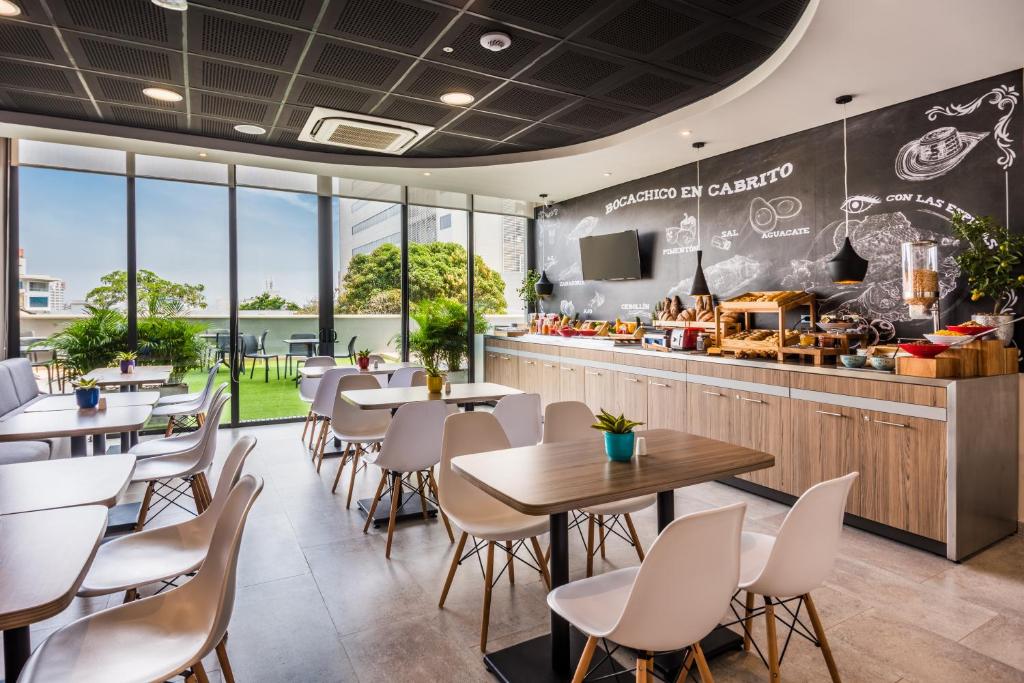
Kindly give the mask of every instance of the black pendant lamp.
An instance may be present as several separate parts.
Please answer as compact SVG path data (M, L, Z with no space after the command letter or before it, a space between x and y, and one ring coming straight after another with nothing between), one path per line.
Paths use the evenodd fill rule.
M536 282L534 286L536 294L541 297L549 297L553 292L553 283L546 277L546 271L542 271L540 279Z
M830 276L834 284L843 285L862 284L870 263L858 254L854 248L849 237L848 182L847 138L846 115L846 105L852 101L853 95L843 95L836 98L835 102L844 106L843 115L843 153L844 175L844 198L843 202L845 238L843 244L837 253L828 261L827 265Z
M696 229L697 233L698 250L696 252L697 263L689 294L692 296L708 296L711 294L705 276L702 265L702 251L700 248L700 200L702 192L698 189L697 200L697 225ZM700 160L698 155L697 164L697 186L700 187ZM699 151L706 144L703 142L694 142L693 148Z

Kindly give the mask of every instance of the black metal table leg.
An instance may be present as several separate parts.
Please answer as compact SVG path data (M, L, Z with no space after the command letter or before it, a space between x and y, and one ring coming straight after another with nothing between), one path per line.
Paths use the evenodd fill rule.
M474 410L474 404L470 403L468 403L463 406L465 412L473 412Z
M3 634L5 667L5 680L12 683L16 682L31 653L30 628L26 626L17 628L5 630Z
M569 575L568 540L568 512L562 512L550 515L550 576L553 589L568 583ZM570 653L569 649L570 629L568 622L552 610L550 614L551 634L551 666L556 673L567 674L570 670Z
M70 437L71 444L70 445L71 453L72 457L79 457L88 455L87 444L87 437L85 436L76 435Z
M95 434L93 437L93 455L105 455L107 452L107 443L105 434Z

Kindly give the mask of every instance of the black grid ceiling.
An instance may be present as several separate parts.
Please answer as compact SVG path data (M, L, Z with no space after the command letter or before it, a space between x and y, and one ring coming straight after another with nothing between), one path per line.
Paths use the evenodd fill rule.
M805 0L192 0L186 13L163 10L146 0L15 0L23 10L19 17L0 20L0 107L10 110L326 152L359 153L297 141L297 135L315 105L438 127L406 156L447 157L495 154L576 144L621 131L705 97L734 82L761 64L780 45L806 8ZM512 36L511 48L490 53L479 45L480 34L498 29ZM187 96L181 103L160 103L141 95L147 86L169 87ZM467 91L477 99L468 109L439 103L441 93ZM236 123L252 123L268 128L265 136L249 136L233 131Z

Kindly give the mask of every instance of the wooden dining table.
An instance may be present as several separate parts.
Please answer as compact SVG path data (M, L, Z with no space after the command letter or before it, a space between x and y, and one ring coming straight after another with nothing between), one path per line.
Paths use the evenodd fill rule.
M108 408L115 408L137 406L154 406L160 397L160 393L156 391L139 391L137 392L127 392L105 393L101 394L101 399L105 399ZM53 394L55 395L44 396L27 406L23 412L27 413L72 410L79 410L74 394Z
M674 430L656 429L637 433L646 440L646 453L624 463L607 460L600 435L571 442L542 444L460 456L452 459L452 469L483 490L518 511L530 515L549 515L550 528L550 570L552 589L569 582L568 512L581 508L656 493L659 534L674 518L674 489L774 466L773 455ZM572 662L579 658L584 639L577 632L573 636L568 622L551 610L551 633L486 654L485 664L501 681L539 683L569 681L572 676ZM727 629L719 628L701 644L708 656L741 644L743 640ZM666 680L674 681L681 659L669 657L659 663ZM609 657L604 674L614 673L612 661Z
M15 683L31 652L30 625L57 615L71 603L87 572L106 527L108 511L103 506L92 505L34 511L0 516L0 628L3 632L5 667L5 681Z
M101 505L111 509L130 483L136 461L135 456L130 454L114 454L101 458L68 458L4 465L0 465L0 515L14 514L42 510L87 505Z
M109 407L105 410L61 410L42 412L24 412L15 414L0 421L0 441L20 441L59 437L70 437L72 456L87 456L87 436L93 435L94 455L106 455L106 433L135 433L144 426L152 413L152 406L136 405L135 406ZM125 441L122 438L122 450L126 452Z
M141 384L165 384L168 380L172 370L172 366L159 366L142 365L134 367L131 373L121 373L119 368L97 368L86 374L82 379L95 379L99 387L116 387L123 391L136 391Z
M412 363L380 363L376 366L371 364L366 370L359 370L360 374L381 375L390 375L404 367L419 367ZM299 371L303 378L314 379L322 378L327 371L341 366L318 366L308 367L304 365Z

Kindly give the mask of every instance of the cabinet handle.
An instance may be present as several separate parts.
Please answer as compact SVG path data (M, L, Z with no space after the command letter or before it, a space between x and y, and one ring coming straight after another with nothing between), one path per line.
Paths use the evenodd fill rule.
M751 403L762 404L767 403L763 400L759 399L753 399L736 395L736 399Z
M502 359L507 361L512 360L511 356L509 356L505 355L507 356L502 356Z
M705 390L701 392L706 395L718 397L722 397L722 394L718 392L707 391Z
M543 367L548 368L553 368L558 366L556 366L548 363L544 363L543 366Z
M874 419L874 423L879 424L891 426L901 428L905 428L909 425L888 421Z
M562 366L561 371L564 371L575 372L575 368L569 367L563 367Z
M627 381L634 383L639 383L640 381L639 379L630 377L623 378Z
M589 372L589 371L585 374L592 376L602 376L602 373L598 372Z
M842 418L845 418L846 416L840 413L820 410L815 410L815 412L819 414Z
M652 381L648 381L651 386L656 386L665 388L669 388L667 384Z
M528 360L524 362L527 365L534 365L536 364L535 361Z

